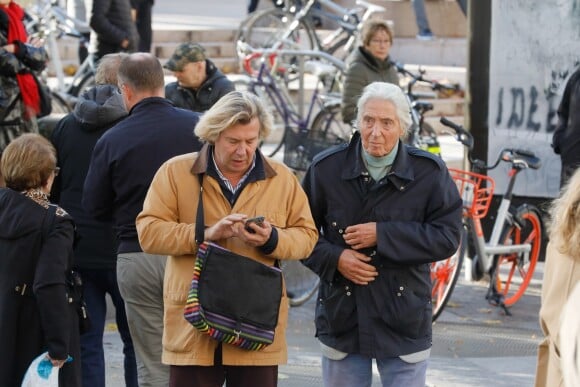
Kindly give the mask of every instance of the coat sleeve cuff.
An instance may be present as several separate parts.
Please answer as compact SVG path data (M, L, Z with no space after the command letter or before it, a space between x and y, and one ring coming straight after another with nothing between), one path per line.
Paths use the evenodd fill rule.
M272 231L268 240L265 244L259 247L259 248L263 253L267 255L272 253L275 249L277 247L278 241L278 233L276 228L272 226Z

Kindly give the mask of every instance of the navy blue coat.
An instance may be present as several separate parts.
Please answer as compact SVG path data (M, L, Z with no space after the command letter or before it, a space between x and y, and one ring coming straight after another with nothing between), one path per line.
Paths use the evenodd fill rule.
M316 309L316 335L322 343L341 351L375 357L394 357L418 352L430 348L432 339L431 322L432 311L431 298L430 262L446 259L458 249L461 226L462 202L455 185L441 159L427 152L399 143L399 149L391 170L385 178L376 182L370 177L362 160L360 135L356 132L349 145L340 145L317 156L308 170L303 183L317 227L321 232L313 253L306 261L306 265L322 278ZM355 285L343 277L337 269L339 256L348 246L342 237L347 226L377 221L377 245L361 252L372 258L371 264L377 268L379 275L373 282L364 286Z
M119 245L117 253L141 252L135 225L136 216L141 212L146 194L153 177L161 165L171 157L200 150L202 145L194 134L194 129L199 119L199 114L175 107L166 99L159 97L150 97L142 100L131 109L128 116L106 132L95 145L86 179L84 184L82 204L86 211L97 219L104 221L113 221Z

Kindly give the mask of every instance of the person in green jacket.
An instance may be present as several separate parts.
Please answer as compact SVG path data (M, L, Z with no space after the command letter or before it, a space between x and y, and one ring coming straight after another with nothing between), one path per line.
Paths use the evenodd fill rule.
M347 60L347 70L345 76L342 99L342 116L345 123L351 124L356 116L356 104L365 86L373 82L379 81L391 83L399 85L399 80L396 68L392 63L389 56L389 52L393 42L393 33L385 20L369 19L363 27L361 37L362 45L355 50Z

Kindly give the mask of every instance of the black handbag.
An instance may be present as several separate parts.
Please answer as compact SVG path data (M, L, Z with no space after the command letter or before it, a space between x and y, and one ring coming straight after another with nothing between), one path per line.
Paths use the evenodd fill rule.
M81 277L78 271L70 270L66 274L66 281L67 299L69 304L74 304L75 310L77 312L79 323L79 330L80 334L86 333L91 328L91 324L83 294L83 286ZM47 239L49 233L53 226L57 208L57 206L50 204L46 214L47 218L43 225L42 236L43 234L43 241Z
M277 324L282 293L282 274L279 267L266 265L244 256L232 252L213 243L203 242L204 228L202 189L203 176L200 174L200 195L196 220L196 241L199 247L192 280L184 312L184 316L195 328L219 341L250 350L260 350L273 342Z

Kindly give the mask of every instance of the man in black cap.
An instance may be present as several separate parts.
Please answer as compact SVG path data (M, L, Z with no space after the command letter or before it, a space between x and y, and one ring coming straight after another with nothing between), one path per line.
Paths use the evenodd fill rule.
M167 84L165 90L166 98L173 102L175 106L194 111L195 112L205 112L224 95L235 89L233 84L215 65L212 61L206 58L205 49L198 44L189 42L180 44L176 49L172 56L164 66L168 70L172 71L178 81Z

